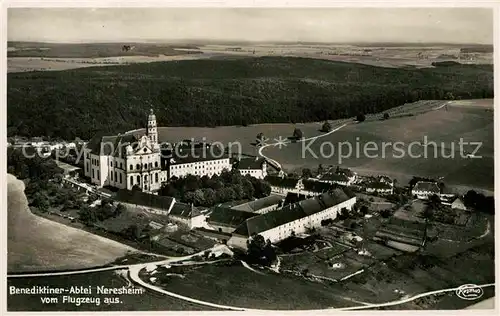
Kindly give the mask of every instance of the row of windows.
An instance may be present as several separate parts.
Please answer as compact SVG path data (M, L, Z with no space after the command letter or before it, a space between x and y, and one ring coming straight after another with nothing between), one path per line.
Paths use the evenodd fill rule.
M97 159L92 158L91 161L92 165L97 166L101 165L100 164L99 160Z
M117 172L115 171L113 172L111 172L111 181L113 181L118 182L118 178L119 180L120 185L122 182L122 174L120 173L118 174L119 176L119 178L117 177ZM114 178L113 176L114 174Z
M123 166L121 162L119 163L119 167L118 164L115 160L114 165L112 160L111 162L110 160L110 166L113 167L117 168L117 167L121 168L122 170L122 166Z
M150 170L153 166L153 164L152 163L146 164L146 162L143 166L144 169L147 169L149 165ZM136 164L136 170L140 170L141 168L141 164ZM133 166L131 163L129 166L129 170L134 170ZM154 164L155 168L158 168L158 163L156 160Z
M261 170L239 170L242 171L245 173L252 173L252 174L256 173L260 173L263 171Z
M134 185L134 177L132 176L129 177L130 181L130 185L133 186L136 184L139 185L141 184L141 177L142 176L138 175L136 177L136 182ZM154 182L157 183L159 182L159 177L157 172L154 177ZM144 183L148 183L148 175L144 175ZM150 177L150 182L152 185L153 181L153 177L154 176Z
M206 166L207 165L216 165L227 164L227 162L222 160L218 160L214 161L210 161L193 163L174 165L172 167L172 169L177 169L190 168L194 166L195 169L201 169L201 168Z

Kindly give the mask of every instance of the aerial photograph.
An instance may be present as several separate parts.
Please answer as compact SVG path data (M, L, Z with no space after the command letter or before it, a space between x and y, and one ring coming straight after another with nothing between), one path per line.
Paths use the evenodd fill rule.
M73 8L7 8L6 78L7 242L6 308L8 312L163 311L283 311L480 310L495 313L494 122L494 20L492 8L439 7L401 8L336 7L314 8L145 7Z

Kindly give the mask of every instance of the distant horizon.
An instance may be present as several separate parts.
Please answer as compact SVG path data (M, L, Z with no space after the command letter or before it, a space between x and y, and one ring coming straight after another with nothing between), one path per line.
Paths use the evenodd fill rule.
M191 44L204 43L237 44L317 44L321 45L325 44L348 45L373 45L377 44L398 45L409 45L416 46L433 45L456 46L460 46L464 45L471 46L494 46L494 44L481 43L477 42L421 42L399 41L389 42L391 41L374 41L330 42L308 41L297 41L275 40L277 41L228 40L198 39L188 39L184 40L180 39L172 40L165 40L159 39L157 40L119 40L115 41L109 40L87 41L78 42L78 41L69 42L45 41L7 40L8 44L13 42L22 43L51 44L72 45L85 44L112 44L127 43L150 44Z

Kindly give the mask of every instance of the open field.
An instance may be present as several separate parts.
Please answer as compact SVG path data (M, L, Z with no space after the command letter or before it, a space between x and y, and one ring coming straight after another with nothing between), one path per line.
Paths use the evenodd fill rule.
M8 199L7 203L8 221L8 271L16 272L27 271L37 271L63 269L73 269L97 266L109 263L135 249L114 241L55 222L34 215L30 212L24 190L23 182L8 174Z
M405 295L413 295L434 290L459 286L465 284L481 284L494 282L494 265L493 244L489 242L483 243L460 254L444 259L439 259L432 256L408 254L389 259L384 262L380 262L370 267L363 273L352 277L344 287L347 296L360 300L370 302L380 302L393 300ZM361 294L362 289L372 294L368 296L366 292ZM426 306L427 310L434 306ZM412 306L413 309L420 306Z
M284 56L302 57L363 64L375 66L396 68L401 67L413 67L418 68L433 67L432 62L451 61L473 64L493 64L493 53L477 53L465 55L460 53L460 47L452 46L390 47L367 47L351 45L327 44L242 44L235 45L223 44L153 44L126 43L135 47L131 50L125 52L122 48L125 43L101 44L59 44L37 43L8 43L8 72L17 72L41 70L61 70L73 68L87 67L88 62L97 66L113 64L136 63L207 58L228 59L241 57ZM111 58L109 62L102 63L102 58L117 57L117 59ZM175 59L169 59L168 56L175 56ZM44 58L44 63L39 59Z
M213 303L239 307L280 310L299 309L316 309L332 307L343 307L357 305L342 298L330 289L327 285L304 280L298 277L283 276L278 274L270 273L259 274L251 271L240 265L228 266L220 266L214 264L202 266L186 273L184 278L170 277L164 288L168 291Z
M317 168L318 164L336 164L341 163L362 174L384 174L397 179L400 184L407 183L413 175L428 177L443 177L448 186L459 185L458 189L464 190L464 186L493 190L493 113L484 109L484 101L480 101L478 108L449 105L448 110L442 109L415 116L395 118L384 121L374 121L350 125L325 137L310 142L290 144L283 148L273 147L266 148L264 155L279 161L287 171L303 168ZM481 147L475 155L483 158L461 158L459 144L461 140L465 142L482 142ZM322 144L333 144L335 151L341 142L350 142L353 153L348 157L349 151L347 145L343 147L345 158L341 158L337 150L332 154L331 147ZM374 141L379 151L368 151L368 156L363 153L363 145ZM393 150L392 145L396 142L403 142L405 154L402 158L401 153ZM475 149L476 145L464 145L464 154L470 153ZM355 149L358 143L361 149L358 156ZM428 147L422 145L425 141L424 137L427 137ZM408 147L414 142L411 148L412 159ZM454 158L445 158L453 154ZM490 108L492 108L492 100L490 100ZM431 142L437 143L435 148ZM384 149L384 143L389 145ZM305 148L310 148L311 152Z

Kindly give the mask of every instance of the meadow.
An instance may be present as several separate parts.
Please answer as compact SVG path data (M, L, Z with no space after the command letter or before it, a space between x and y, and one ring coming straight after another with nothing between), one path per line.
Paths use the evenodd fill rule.
M489 100L489 109L484 109L484 101L479 101L482 105L477 107L456 105L452 104L445 108L413 116L394 118L382 121L378 120L349 125L336 132L316 140L309 147L314 154L304 149L310 142L290 144L282 148L272 146L265 149L264 154L269 157L278 160L287 171L293 171L302 168L317 168L318 164L331 165L342 164L362 174L384 174L396 179L405 185L413 175L436 178L442 177L447 185L457 185L460 190L470 187L477 187L492 191L494 186L493 169L494 164L493 151L494 146L493 137L494 131L492 107L493 100ZM481 147L475 155L483 158L463 158L460 154L459 141L467 142L481 142ZM341 142L348 142L352 145L353 155L341 159L338 149ZM382 143L403 142L406 154L399 159L400 153L392 151L393 147L387 146L384 150ZM370 151L366 155L362 149L369 141L377 144L379 151ZM464 145L464 154L471 154L476 145ZM429 145L425 156L425 136L428 144L435 142L437 146ZM336 151L332 152L324 143L333 144ZM408 148L413 141L420 144L412 145L411 152L413 157L410 157ZM348 147L343 147L343 156L349 153ZM360 154L356 155L356 144L360 145ZM453 158L445 158L454 153ZM322 151L325 155L321 156Z

